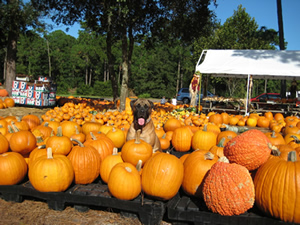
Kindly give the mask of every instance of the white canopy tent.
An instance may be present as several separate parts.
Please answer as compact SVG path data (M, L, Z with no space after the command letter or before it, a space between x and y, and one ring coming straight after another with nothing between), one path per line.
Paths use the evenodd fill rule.
M300 51L291 51L269 50L203 50L203 51L196 65L196 71L199 71L203 74L210 74L217 77L225 77L248 78L246 106L246 114L249 100L249 90L250 78L265 79L280 79L291 80L293 79L300 80Z

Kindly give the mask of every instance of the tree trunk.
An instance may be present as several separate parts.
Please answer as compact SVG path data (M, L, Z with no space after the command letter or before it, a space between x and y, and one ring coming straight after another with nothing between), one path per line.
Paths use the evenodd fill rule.
M125 110L126 102L126 97L128 97L128 57L128 47L126 29L125 27L122 27L122 62L122 81L120 97L120 109L118 110L122 111Z
M7 56L6 65L6 72L5 79L6 77L5 84L6 89L11 97L12 94L12 84L16 77L16 60L17 54L16 56L17 50L17 40L18 36L16 32L16 30L10 30L8 36Z
M178 63L177 78L176 93L178 93L179 88L180 74L181 66L181 62L179 58Z
M91 86L92 76L93 69L91 68L90 67L89 80L89 86Z
M114 69L114 63L115 61L112 52L112 29L111 31L112 25L111 17L108 12L108 24L106 41L107 49L108 67L108 69L111 80L113 95L113 101L115 101L118 97L118 83L117 85Z
M49 77L51 77L51 58L50 53L49 42L46 38L47 43L47 47L48 57L49 71Z

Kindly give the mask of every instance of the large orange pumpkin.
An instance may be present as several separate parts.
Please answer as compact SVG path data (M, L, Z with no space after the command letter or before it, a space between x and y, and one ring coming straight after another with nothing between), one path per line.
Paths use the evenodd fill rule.
M259 209L267 215L282 220L286 222L295 223L300 223L300 197L299 199L300 191L300 184L299 180L300 174L300 161L297 161L296 153L293 150L289 155L289 160L282 159L278 157L273 157L260 167L257 172L254 179L255 189L255 202Z
M41 156L32 163L28 174L30 182L35 189L42 192L56 192L65 191L71 184L74 178L74 173L72 165L70 161L66 156L62 155L52 155L52 150L48 147L46 156Z
M239 215L245 212L253 206L255 197L254 186L251 176L248 170L243 166L234 163L230 164L226 157L222 157L219 161L214 164L211 168L204 180L203 189L203 194L204 200L207 206L212 212L227 216Z
M157 153L146 162L143 168L142 173L142 189L147 195L157 199L169 200L176 195L181 185L183 178L184 170L182 162L176 156L165 153Z
M192 133L190 129L185 126L177 128L173 131L172 140L172 144L176 151L182 152L186 152L190 150L191 146L192 137Z
M250 171L256 169L264 163L266 162L270 155L272 146L269 140L263 132L256 129L251 129L235 137L224 146L224 156L226 156L231 163L236 163L246 167Z
M121 154L118 153L118 149L116 148L113 149L113 154L108 156L101 162L100 169L100 176L103 182L107 183L108 181L111 170L116 164L123 162L121 155Z

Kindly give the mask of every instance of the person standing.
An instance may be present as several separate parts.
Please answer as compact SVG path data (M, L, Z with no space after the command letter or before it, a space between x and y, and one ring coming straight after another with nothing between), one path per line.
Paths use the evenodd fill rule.
M292 99L296 98L297 88L297 82L295 78L294 78L291 84L290 93L291 91L291 97Z
M172 105L176 106L177 104L177 100L175 95L172 99Z
M161 100L161 104L164 105L166 102L165 96L163 96Z

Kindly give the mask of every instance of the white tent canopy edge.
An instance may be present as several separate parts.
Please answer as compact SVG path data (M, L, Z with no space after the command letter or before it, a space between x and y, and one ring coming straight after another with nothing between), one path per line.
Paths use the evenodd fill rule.
M247 86L246 113L249 99L249 83L250 77L258 79L280 79L291 80L293 79L300 80L300 51L272 50L221 50L210 49L208 50L203 50L199 59L196 65L196 71L199 71L203 74L209 74L218 77L225 77L248 78Z

